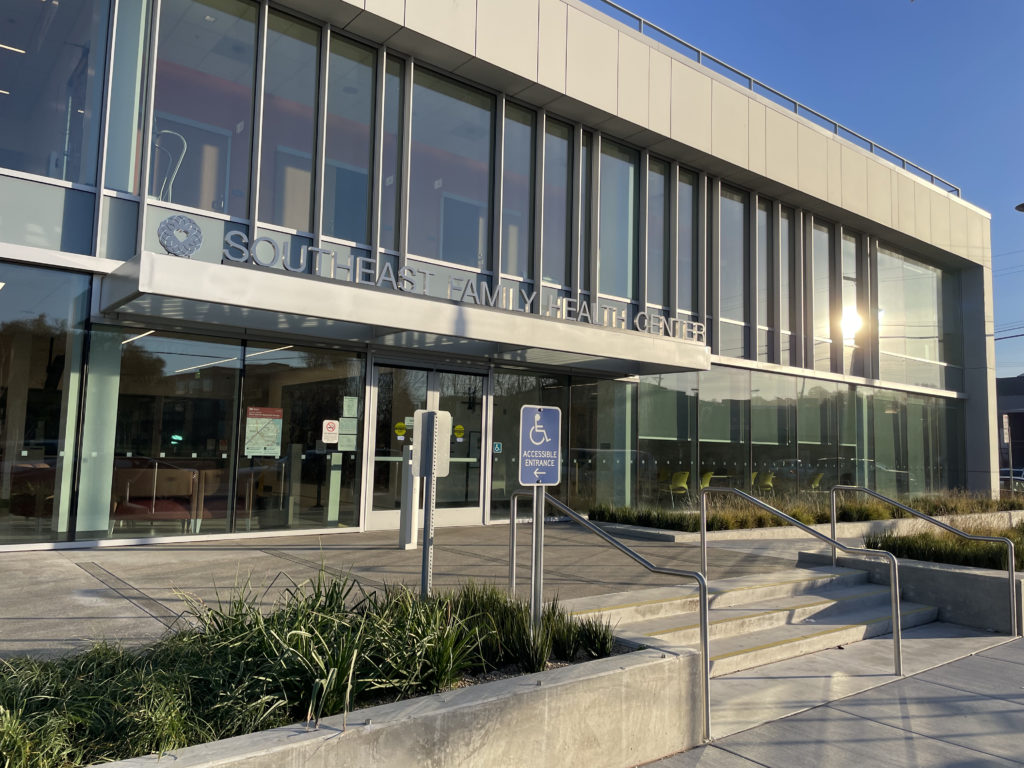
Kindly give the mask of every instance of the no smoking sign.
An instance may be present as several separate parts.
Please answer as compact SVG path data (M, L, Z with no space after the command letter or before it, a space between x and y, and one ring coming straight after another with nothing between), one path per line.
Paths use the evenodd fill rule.
M339 440L338 436L340 424L338 420L333 420L329 419L323 421L322 428L322 442L326 444L337 444Z

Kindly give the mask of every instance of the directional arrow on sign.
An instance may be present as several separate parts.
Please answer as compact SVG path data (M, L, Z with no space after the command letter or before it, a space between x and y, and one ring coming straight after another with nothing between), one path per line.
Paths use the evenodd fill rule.
M534 478L539 481L539 479L547 474L547 473L542 471L539 469L535 469L534 472Z

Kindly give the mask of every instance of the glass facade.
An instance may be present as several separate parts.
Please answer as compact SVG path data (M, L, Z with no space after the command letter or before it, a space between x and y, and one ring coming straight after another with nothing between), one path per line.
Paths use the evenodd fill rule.
M192 260L220 264L228 237L251 264L311 273L315 248L333 254L335 277L364 257L376 276L414 270L426 294L458 301L510 292L521 311L552 314L588 303L592 324L631 328L638 315L704 322L716 353L712 370L615 379L586 378L554 369L460 372L413 361L371 364L366 346L299 347L281 333L235 335L197 317L168 331L85 324L88 276L0 262L0 337L8 362L0 371L3 422L0 542L373 526L401 503L399 424L424 405L452 410L463 434L452 436L453 471L438 490L445 514L474 509L499 520L516 485L515 451L493 452L494 443L510 445L520 404L555 403L565 412L565 484L554 492L572 504L684 504L703 483L725 484L766 494L855 481L900 494L960 486L965 483L963 369L961 274L888 245L859 218L861 232L736 186L586 125L465 82L256 0L161 0L156 48L149 45L154 3L86 0L10 9L0 27L0 242L121 260L170 249L159 225L183 213L203 230ZM343 429L338 443L323 443L321 428L331 418ZM751 359L750 370L730 366L727 358ZM75 450L82 469L74 506Z
M490 257L490 210L493 142L494 97L422 69L416 69L412 97L412 135L409 201L409 251L415 255L475 269L487 269Z
M0 263L0 472L0 543L67 540L71 531L71 498L77 407L81 375L85 317L88 306L89 279L81 275Z

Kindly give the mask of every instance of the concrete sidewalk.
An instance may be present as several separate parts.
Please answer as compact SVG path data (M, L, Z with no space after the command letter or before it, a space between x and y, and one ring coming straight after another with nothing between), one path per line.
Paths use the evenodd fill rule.
M154 641L176 624L185 607L184 592L211 603L228 597L240 586L247 586L268 606L290 585L314 578L321 565L333 576L349 576L367 591L400 582L419 590L422 551L397 549L397 531L164 543L138 546L0 553L0 656L22 655L49 656L83 649L99 639L134 645ZM673 584L672 578L652 574L590 533L570 523L549 523L545 529L545 599L576 597ZM470 580L508 585L508 526L439 528L435 534L434 587L442 590ZM714 548L709 555L711 577L718 578L792 567L796 550L781 543L752 553L728 541L728 547ZM699 568L698 546L665 542L634 541L629 543L655 564L691 570ZM530 525L519 525L518 594L525 598L529 592Z
M819 768L823 766L875 765L896 768L955 768L1024 765L1024 639L1018 639L987 650L811 709L728 736L702 747L649 764L653 768ZM744 673L748 678L762 674L762 669Z

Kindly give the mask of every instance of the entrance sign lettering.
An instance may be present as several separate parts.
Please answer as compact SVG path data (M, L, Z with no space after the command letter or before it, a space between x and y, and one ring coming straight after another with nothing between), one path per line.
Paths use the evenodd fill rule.
M560 451L561 441L560 436L561 412L558 408L542 406L523 405L520 414L520 434L519 483L524 486L551 486L558 485L560 481L561 459Z
M606 304L599 301L552 294L543 299L536 290L510 285L492 287L487 281L468 275L445 274L428 268L409 265L395 267L389 261L303 245L295 255L284 245L265 235L251 240L244 231L229 231L224 237L221 263L242 263L264 268L307 274L331 280L409 294L442 298L463 303L612 328L628 330L704 344L705 332L703 323L641 311L632 314L619 302Z

